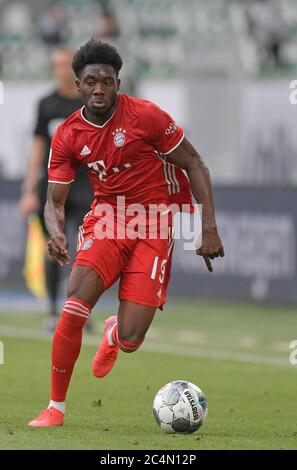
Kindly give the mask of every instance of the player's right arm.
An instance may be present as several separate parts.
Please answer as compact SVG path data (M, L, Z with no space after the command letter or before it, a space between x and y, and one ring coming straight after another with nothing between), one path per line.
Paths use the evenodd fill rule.
M66 263L68 263L70 258L68 254L68 242L64 233L65 219L65 204L70 190L71 184L48 183L47 200L44 211L44 217L47 230L49 235L48 248L49 255L61 266Z
M74 157L71 148L71 138L67 133L67 129L63 124L56 132L52 141L48 163L48 183L47 200L44 211L44 218L46 227L49 235L48 248L49 255L59 264L62 265L69 262L68 245L67 239L64 233L65 219L65 204L70 190L71 184L74 180L76 172L80 164Z

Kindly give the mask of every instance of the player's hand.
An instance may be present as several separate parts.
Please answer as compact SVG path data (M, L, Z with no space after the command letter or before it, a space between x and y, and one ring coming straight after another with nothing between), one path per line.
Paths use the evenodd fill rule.
M70 258L68 252L68 242L66 237L62 232L61 234L53 236L49 239L48 244L48 252L51 258L55 261L61 266L65 264L69 264Z
M204 230L202 234L202 243L199 249L197 249L196 254L203 257L209 272L213 272L213 268L210 260L212 260L217 257L224 257L224 249L220 238L218 234L217 230Z

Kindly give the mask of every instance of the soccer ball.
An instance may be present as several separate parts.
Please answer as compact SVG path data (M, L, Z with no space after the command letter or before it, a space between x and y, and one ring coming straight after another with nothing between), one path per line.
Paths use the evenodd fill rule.
M192 433L199 429L207 417L208 407L206 397L201 389L192 382L179 380L168 383L159 390L154 399L153 406L153 413L157 422L164 431L168 433Z

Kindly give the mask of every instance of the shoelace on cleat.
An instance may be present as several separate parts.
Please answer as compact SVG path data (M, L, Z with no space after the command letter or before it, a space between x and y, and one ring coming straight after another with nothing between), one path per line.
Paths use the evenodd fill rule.
M41 411L39 416L42 417L40 416L48 415L52 415L58 410L56 410L53 408L48 408L50 409L43 410Z
M111 360L116 358L118 352L118 348L115 346L108 346L107 348L105 347L100 350L100 356L99 360L102 361Z

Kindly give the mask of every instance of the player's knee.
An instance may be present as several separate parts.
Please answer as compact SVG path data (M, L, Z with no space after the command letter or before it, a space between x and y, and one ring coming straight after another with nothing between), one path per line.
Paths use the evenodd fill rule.
M93 307L92 299L91 301L89 298L89 297L80 287L76 286L72 288L69 288L68 286L67 297L69 298L73 298L77 299L78 302L83 303L87 303L90 307L91 310Z
M118 341L118 345L119 347L123 352L130 353L137 351L140 347L144 341L144 336L140 337L139 335L132 334L128 335L126 334L124 335L119 335Z
M60 330L73 330L82 329L85 325L91 312L92 307L84 301L78 297L74 296L71 296L66 299L60 320L58 324Z

